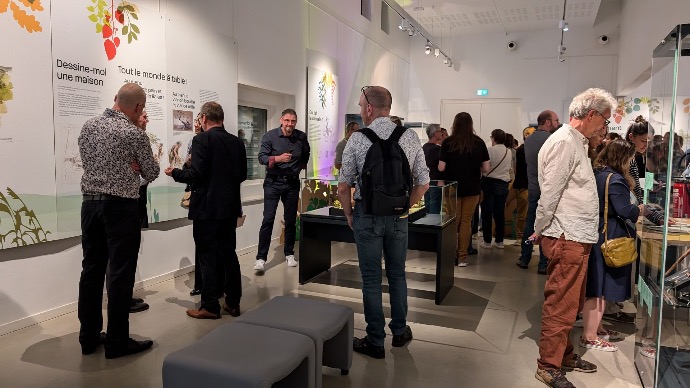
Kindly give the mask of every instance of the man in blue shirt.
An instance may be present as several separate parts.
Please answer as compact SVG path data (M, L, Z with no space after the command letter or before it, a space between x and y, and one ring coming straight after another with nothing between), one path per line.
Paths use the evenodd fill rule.
M281 126L267 132L263 137L258 157L260 164L267 166L266 175L263 186L264 190L264 206L263 219L259 234L259 240L258 251L254 268L258 272L264 272L278 203L282 201L284 209L285 235L284 254L289 267L297 266L294 255L294 249L296 229L296 219L300 185L299 176L301 170L306 168L310 155L310 147L305 133L295 128L297 121L296 112L292 109L287 109L282 112L280 120Z
M538 154L544 143L548 139L552 132L560 126L560 122L557 113L548 110L541 112L537 119L538 129L524 140L524 149L527 168L528 194L528 209L521 243L522 253L516 264L521 268L527 269L533 252L533 244L527 243L525 239L534 233L534 225L536 217L536 210L540 195L540 191L538 179ZM540 248L540 258L538 269L538 274L546 274L547 264L547 259Z

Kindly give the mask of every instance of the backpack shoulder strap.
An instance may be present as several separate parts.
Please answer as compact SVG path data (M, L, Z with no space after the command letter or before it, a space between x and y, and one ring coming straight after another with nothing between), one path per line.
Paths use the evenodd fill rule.
M395 130L393 132L388 139L392 141L397 143L405 132L406 132L407 128L403 126L396 126Z
M377 136L375 132L369 128L363 128L357 131L361 133L367 137L372 143L376 143L380 141L381 139Z

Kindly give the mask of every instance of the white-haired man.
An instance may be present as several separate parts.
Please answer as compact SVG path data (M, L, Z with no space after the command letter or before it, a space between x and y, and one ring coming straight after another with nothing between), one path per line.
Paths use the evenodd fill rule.
M541 193L536 213L535 232L530 238L536 241L540 240L546 256L550 259L547 270L548 278L545 285L539 348L540 356L535 377L549 386L561 388L575 387L566 378L563 371L596 372L596 365L583 360L575 352L569 336L578 312L582 310L588 261L591 246L598 241L599 203L594 175L587 154L588 138L608 124L611 113L616 106L616 100L605 90L592 88L576 96L569 107L570 122L548 138L538 154L538 174Z

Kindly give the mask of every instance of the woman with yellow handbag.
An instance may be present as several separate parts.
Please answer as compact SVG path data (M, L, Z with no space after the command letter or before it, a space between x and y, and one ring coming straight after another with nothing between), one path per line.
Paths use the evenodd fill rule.
M636 232L634 226L641 212L645 211L644 205L635 206L631 202L631 190L634 186L634 181L629 172L630 163L635 154L634 146L623 140L614 140L603 149L594 162L594 170L599 200L599 217L600 235L599 242L592 247L587 270L586 298L583 310L583 319L584 331L579 343L584 348L603 351L617 351L617 346L609 341L616 339L618 333L604 329L601 323L606 301L621 302L630 298L632 263L636 260L635 240Z

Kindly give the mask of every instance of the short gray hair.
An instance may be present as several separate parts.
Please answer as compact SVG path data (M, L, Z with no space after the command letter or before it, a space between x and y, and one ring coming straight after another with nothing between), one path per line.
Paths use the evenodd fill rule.
M602 114L607 110L615 110L617 106L617 101L608 91L598 88L590 88L574 97L569 107L569 116L579 119L583 118L592 110Z
M429 139L431 139L435 134L437 132L441 130L440 124L429 124L426 128L426 132Z

